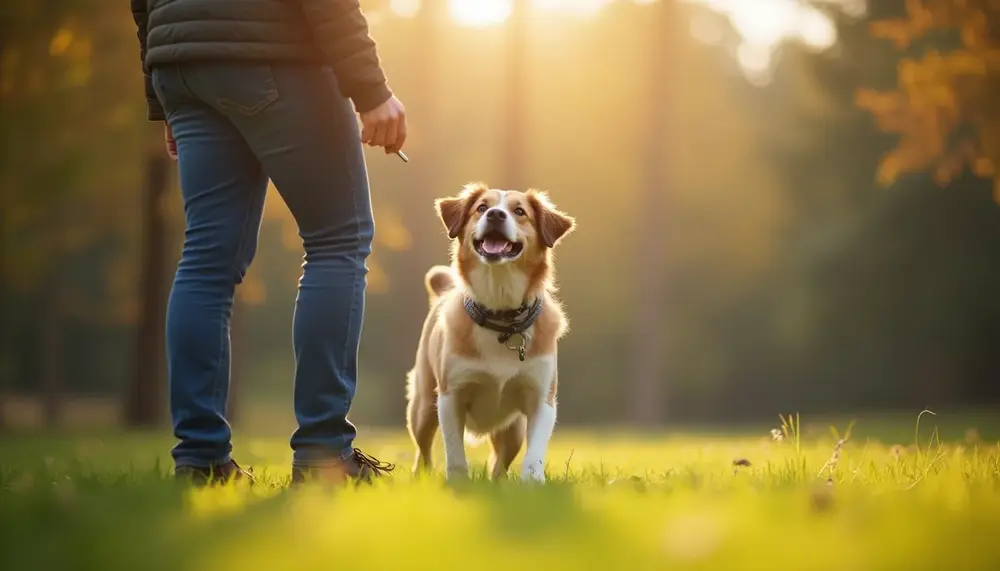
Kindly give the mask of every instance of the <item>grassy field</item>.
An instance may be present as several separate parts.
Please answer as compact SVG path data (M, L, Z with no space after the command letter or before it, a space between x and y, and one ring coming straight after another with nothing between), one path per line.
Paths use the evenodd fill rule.
M161 434L13 434L0 439L0 569L15 571L235 569L428 569L626 569L815 570L858 571L882 569L951 571L1000 568L1000 434L990 420L923 415L917 435L916 414L900 420L861 419L845 441L847 422L834 429L804 420L785 427L778 442L765 430L746 434L672 433L656 437L558 430L549 455L549 484L539 487L511 481L495 484L481 480L486 447L470 451L480 476L465 485L446 486L440 476L416 481L409 474L411 450L404 433L366 433L359 445L378 457L399 463L395 477L372 488L286 490L290 457L285 438L252 437L236 442L238 459L253 466L265 485L189 491L168 478L170 439Z

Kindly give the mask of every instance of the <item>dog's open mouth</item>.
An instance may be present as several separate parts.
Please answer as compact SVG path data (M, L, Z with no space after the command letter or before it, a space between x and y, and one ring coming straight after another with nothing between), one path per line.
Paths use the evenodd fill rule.
M498 260L515 258L521 253L523 246L520 242L511 242L501 234L496 232L492 232L487 234L480 239L474 240L473 245L477 253L489 260Z

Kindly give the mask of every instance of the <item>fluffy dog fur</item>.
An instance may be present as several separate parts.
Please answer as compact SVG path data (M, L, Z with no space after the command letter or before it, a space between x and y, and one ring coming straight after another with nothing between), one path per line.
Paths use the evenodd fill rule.
M440 199L435 203L452 243L452 267L434 266L425 277L430 300L430 310L423 327L414 367L408 377L407 423L417 451L413 470L430 469L433 437L440 426L444 442L446 473L449 479L469 476L464 437L489 437L492 450L489 470L493 479L504 475L527 439L521 479L544 482L545 457L556 419L557 369L557 341L567 329L567 320L555 296L552 249L574 226L574 220L556 209L543 193L530 189L526 192L497 190L480 183L467 185L458 196ZM468 296L491 310L515 309L540 297L544 300L541 314L528 331L525 361L498 341L498 333L476 324L465 311L464 298Z

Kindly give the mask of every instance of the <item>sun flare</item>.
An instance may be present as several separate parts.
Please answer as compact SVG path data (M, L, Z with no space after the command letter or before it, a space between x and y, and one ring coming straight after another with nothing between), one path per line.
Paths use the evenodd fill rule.
M449 0L449 12L453 21L460 25L470 27L485 27L497 25L504 23L511 16L513 0Z
M817 51L824 51L837 44L838 38L836 26L827 9L834 8L850 16L859 17L866 13L868 0L679 0L686 3L704 6L728 20L728 26L710 18L696 15L687 25L693 38L706 43L717 43L724 37L724 28L729 27L739 36L739 45L735 47L735 59L746 76L755 83L766 83L773 71L777 49L782 43L795 42ZM449 19L459 27L484 28L504 25L512 15L515 0L448 0ZM556 15L560 17L589 17L597 15L604 7L617 1L628 1L638 4L651 4L661 0L525 0L526 8L533 15ZM407 18L415 16L421 9L421 0L389 0L389 10L397 16Z

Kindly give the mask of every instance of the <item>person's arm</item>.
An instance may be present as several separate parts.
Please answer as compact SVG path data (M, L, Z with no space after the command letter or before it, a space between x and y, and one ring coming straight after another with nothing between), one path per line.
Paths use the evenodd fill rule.
M148 18L147 0L131 0L131 8L134 21L137 27L137 35L140 45L140 57L144 78L144 89L147 106L147 118L151 121L164 121L165 117L162 107L157 98L153 88L150 74L144 63L146 54Z
M331 66L338 81L341 93L352 100L358 113L363 113L378 107L392 97L376 51L375 43L369 34L367 21L361 10L359 0L300 0L304 14L313 31L313 35L327 61Z

